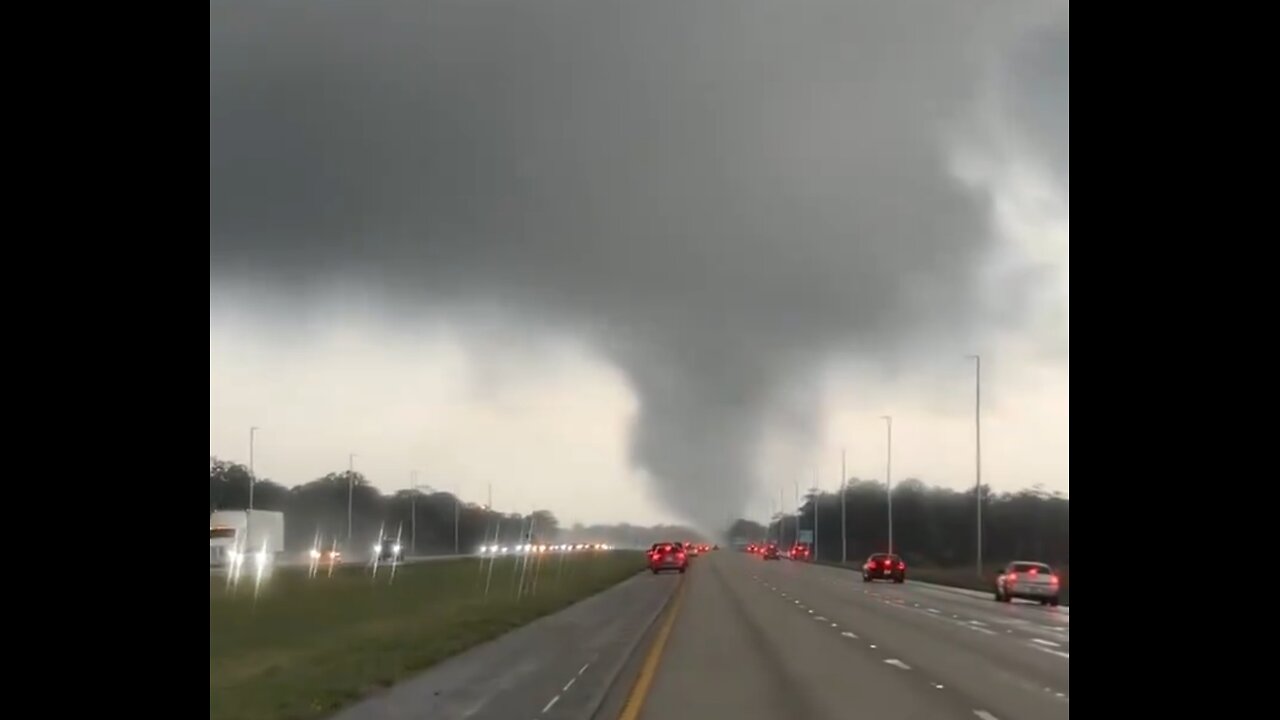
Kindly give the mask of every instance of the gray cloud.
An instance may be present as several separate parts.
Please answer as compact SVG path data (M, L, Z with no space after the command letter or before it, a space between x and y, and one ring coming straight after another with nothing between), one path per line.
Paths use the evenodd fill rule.
M284 299L322 295L336 278L374 288L400 313L487 299L529 317L575 328L627 374L641 401L632 455L659 480L659 493L698 523L720 523L741 482L751 482L755 446L771 425L791 422L809 390L802 377L832 350L894 351L923 337L966 336L981 326L974 274L993 243L985 202L948 177L944 130L968 109L983 74L983 48L1018 40L993 19L1006 3L948 0L906 3L794 2L430 2L327 3L241 0L210 5L210 287L250 286ZM1008 84L1029 137L1070 132L1057 121L1057 97L1037 91L1033 80ZM1044 72L1055 72L1058 55L1044 54Z

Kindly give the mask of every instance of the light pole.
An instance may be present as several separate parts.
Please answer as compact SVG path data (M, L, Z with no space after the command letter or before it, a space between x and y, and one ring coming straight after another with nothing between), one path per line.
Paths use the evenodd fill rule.
M411 505L411 554L416 557L417 556L416 545L416 497L418 493L418 483L417 485L418 474L418 470L411 470L410 475Z
M249 484L248 509L253 511L254 487L255 483L254 468L254 454L255 436L256 432L259 428L255 426L250 428L249 437Z
M812 559L815 563L818 559L818 550L819 522L818 518L819 514L819 505L821 494L819 482L819 472L815 466L814 470L815 484L814 482L813 502L814 506L813 513L813 529L814 533L813 538Z
M784 546L784 534L786 514L784 510L785 504L784 487L779 487L779 524L778 543L780 547Z
M891 467L892 449L892 416L880 416L886 421L887 431L886 474L886 479L888 503L888 550L889 554L893 554L893 524L892 501Z
M357 455L352 452L349 456L348 485L348 506L347 521L348 529L347 537L348 553L350 548L353 530L353 499L354 477L354 459Z
M976 570L980 577L982 573L982 498L981 475L981 426L980 422L981 396L981 355L975 354L967 356L975 361L975 489L976 511Z
M455 487L455 494L454 492L455 502L454 524L455 548L455 556L460 553L459 538L460 496L460 489Z
M846 451L842 447L840 488L841 496L841 561L842 565L847 563L847 543L846 520L846 472L845 461Z
M796 509L797 516L795 528L793 534L793 546L798 544L798 534L800 530L801 516L799 500L798 480L793 481L794 489L794 506Z

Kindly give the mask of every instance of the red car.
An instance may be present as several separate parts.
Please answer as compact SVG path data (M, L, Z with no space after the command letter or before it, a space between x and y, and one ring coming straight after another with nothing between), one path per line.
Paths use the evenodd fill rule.
M877 579L891 580L899 585L905 581L906 567L905 563L897 554L880 553L871 555L864 565L862 573L864 583Z
M761 554L764 560L780 560L780 555L776 545L771 544L764 547Z
M809 543L798 543L791 548L790 557L793 560L807 561L812 560L812 549Z
M688 566L688 557L682 544L678 542L655 543L649 552L648 561L650 569L655 575L664 570L675 570L683 574Z

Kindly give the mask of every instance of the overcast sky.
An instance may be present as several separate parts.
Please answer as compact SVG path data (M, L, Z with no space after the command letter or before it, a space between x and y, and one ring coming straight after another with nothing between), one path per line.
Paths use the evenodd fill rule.
M884 479L884 414L894 415L893 476L961 488L973 482L973 364L964 355L983 354L984 480L1001 491L1030 486L1069 491L1069 17L1067 3L1020 0L851 1L688 0L495 0L336 2L231 0L210 5L210 453L247 462L249 426L260 426L255 462L259 475L294 485L346 466L348 455L384 491L404 486L413 468L425 482L480 502L492 482L495 504L512 510L551 509L564 521L690 521L715 530L731 515L765 516L781 487L838 484L841 447L847 447L849 474Z

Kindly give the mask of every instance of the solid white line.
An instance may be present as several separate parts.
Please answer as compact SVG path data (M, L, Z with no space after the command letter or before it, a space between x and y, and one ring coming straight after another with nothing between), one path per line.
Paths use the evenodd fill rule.
M548 712L556 703L561 696L557 695L552 698L548 704L543 708L542 713Z
M887 659L883 662L905 670L910 670L910 667L900 660L896 659Z
M1069 653L1035 645L1029 647L1066 659L1069 659Z
M574 683L576 681L576 677L570 679L568 683L561 690L567 692Z
M1061 645L1055 642L1050 641L1037 638L1035 638L1030 641L1032 642L1051 647L1061 647Z
M857 639L858 637L857 635L851 632L846 631L841 633L842 636L852 639Z
M984 710L973 710L975 715L983 720L999 720L994 715Z
M589 667L590 663L586 663L588 664L584 664L577 674L581 676L585 670Z

